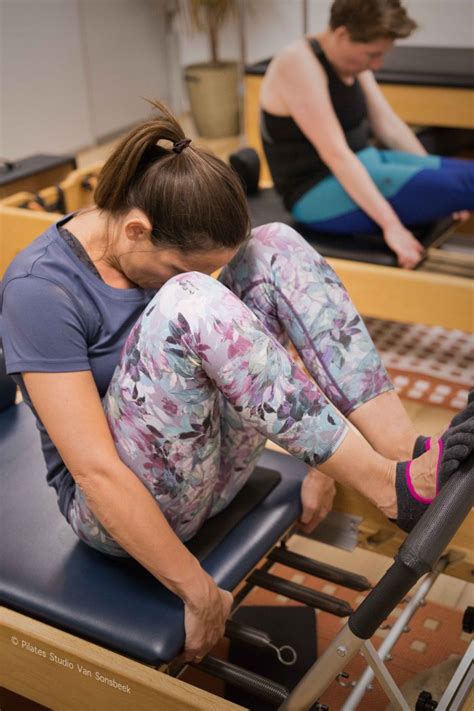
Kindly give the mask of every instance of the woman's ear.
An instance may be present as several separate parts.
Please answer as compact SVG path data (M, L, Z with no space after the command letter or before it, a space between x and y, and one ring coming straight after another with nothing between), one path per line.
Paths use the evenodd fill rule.
M333 35L337 41L349 41L351 40L350 35L345 25L340 25L333 31Z
M141 210L133 209L127 216L125 220L124 227L125 234L128 239L135 242L146 240L149 241L152 228L152 226L146 215Z

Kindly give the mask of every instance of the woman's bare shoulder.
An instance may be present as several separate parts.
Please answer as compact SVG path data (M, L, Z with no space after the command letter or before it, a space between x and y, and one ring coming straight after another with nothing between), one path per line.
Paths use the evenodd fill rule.
M323 69L319 61L313 52L308 42L306 37L301 37L277 52L270 63L265 76L265 83L277 86L282 81L286 83L289 77L294 77L296 71L306 74L309 72L315 81L314 74L323 76Z
M323 85L325 81L323 68L308 43L307 38L302 37L283 48L273 58L265 74L261 89L260 98L262 107L269 112L279 115L286 115L290 113L287 97L288 90L298 78L298 83L304 82L313 88L319 84Z
M296 60L306 60L314 55L311 51L306 37L300 37L277 52L272 59L271 65L280 66L286 66Z

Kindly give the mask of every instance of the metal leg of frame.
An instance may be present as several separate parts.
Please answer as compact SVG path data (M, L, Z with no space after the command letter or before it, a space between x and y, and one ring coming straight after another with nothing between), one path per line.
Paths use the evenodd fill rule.
M408 705L395 682L371 642L367 640L363 645L362 650L375 675L385 692L397 711L411 711Z
M445 569L449 562L448 556L443 556L438 563L433 573L427 576L418 588L410 601L408 602L387 636L377 651L380 658L384 660L398 640L408 623L419 607L424 601L424 599L439 575ZM355 685L353 690L342 707L341 711L355 711L374 675L373 669L369 666L364 672Z
M344 668L347 664L359 651L365 641L354 635L346 624L340 631L333 641L317 661L300 681L286 701L279 707L279 711L307 711Z
M463 705L467 698L474 684L474 641L471 641L470 645L460 662L437 707L438 711L458 711L463 708Z

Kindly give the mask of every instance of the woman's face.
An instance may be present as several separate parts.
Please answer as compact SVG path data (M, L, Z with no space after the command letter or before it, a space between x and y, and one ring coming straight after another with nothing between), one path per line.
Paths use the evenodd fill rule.
M239 248L216 248L208 250L185 253L176 249L155 247L150 241L148 245L136 246L132 252L122 255L120 262L121 269L125 275L132 283L141 288L158 289L171 278L179 274L191 271L195 271L211 275L232 260Z
M366 70L377 71L382 67L385 54L393 48L394 44L394 40L385 38L379 39L366 43L353 41L347 31L344 27L340 27L335 30L337 55L337 65L339 70L343 73L352 76L354 76Z
M113 261L131 284L141 288L158 289L171 278L179 274L191 271L196 271L207 274L212 274L232 260L239 248L216 247L205 250L199 250L186 252L173 248L157 246L151 242L150 234L151 226L146 217L139 211L134 210L123 223L113 249Z

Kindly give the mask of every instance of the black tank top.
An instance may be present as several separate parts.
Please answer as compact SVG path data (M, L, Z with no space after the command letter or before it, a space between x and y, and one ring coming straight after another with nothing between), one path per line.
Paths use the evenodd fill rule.
M318 152L297 125L291 116L278 116L261 110L261 133L264 150L276 189L282 195L285 206L289 209L310 189L330 173L329 169L321 159ZM337 117L345 134L346 140L352 151L358 152L367 146L370 132L364 95L357 78L352 85L345 84L339 77L326 57L318 41L313 37L307 41L327 74L329 94Z

